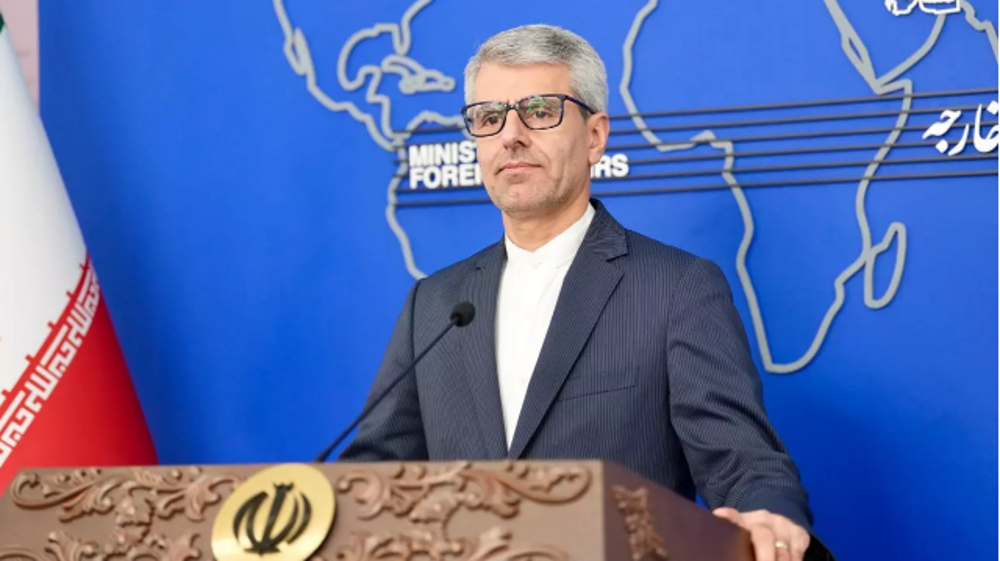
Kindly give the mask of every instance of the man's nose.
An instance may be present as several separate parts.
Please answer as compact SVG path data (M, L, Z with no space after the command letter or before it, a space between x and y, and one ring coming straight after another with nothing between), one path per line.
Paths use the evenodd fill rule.
M530 130L524 124L520 118L516 110L510 110L507 115L505 124L499 135L505 147L510 148L516 145L530 146Z

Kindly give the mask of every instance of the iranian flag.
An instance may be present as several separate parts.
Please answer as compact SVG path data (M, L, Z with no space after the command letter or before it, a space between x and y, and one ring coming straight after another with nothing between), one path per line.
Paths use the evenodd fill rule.
M147 464L156 463L155 452L114 332L100 287L35 105L26 87L8 32L0 14L0 491L4 490L19 469L30 467Z

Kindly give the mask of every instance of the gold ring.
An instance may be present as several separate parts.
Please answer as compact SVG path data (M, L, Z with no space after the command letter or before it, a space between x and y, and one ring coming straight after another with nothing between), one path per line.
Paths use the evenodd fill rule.
M789 549L789 544L786 542L781 540L777 540L773 546L777 549Z

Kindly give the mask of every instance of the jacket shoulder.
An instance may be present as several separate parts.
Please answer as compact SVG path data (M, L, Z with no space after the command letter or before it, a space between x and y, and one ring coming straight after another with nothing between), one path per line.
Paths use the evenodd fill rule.
M728 300L732 300L732 287L720 266L712 260L670 245L629 230L627 232L629 248L627 268L631 270L642 285L654 290L666 290L669 294L690 289L694 285L723 293Z
M631 230L626 230L629 260L635 266L642 268L667 268L680 275L698 261L709 261L690 252L651 238Z

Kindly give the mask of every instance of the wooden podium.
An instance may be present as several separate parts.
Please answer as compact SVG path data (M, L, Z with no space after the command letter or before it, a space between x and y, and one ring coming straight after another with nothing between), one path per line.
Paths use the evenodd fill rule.
M0 561L19 559L38 561L183 560L264 561L547 561L575 560L592 561L748 561L754 559L748 533L685 499L611 463L592 461L548 461L540 462L462 462L286 464L274 465L222 465L26 470L18 474L0 500Z

